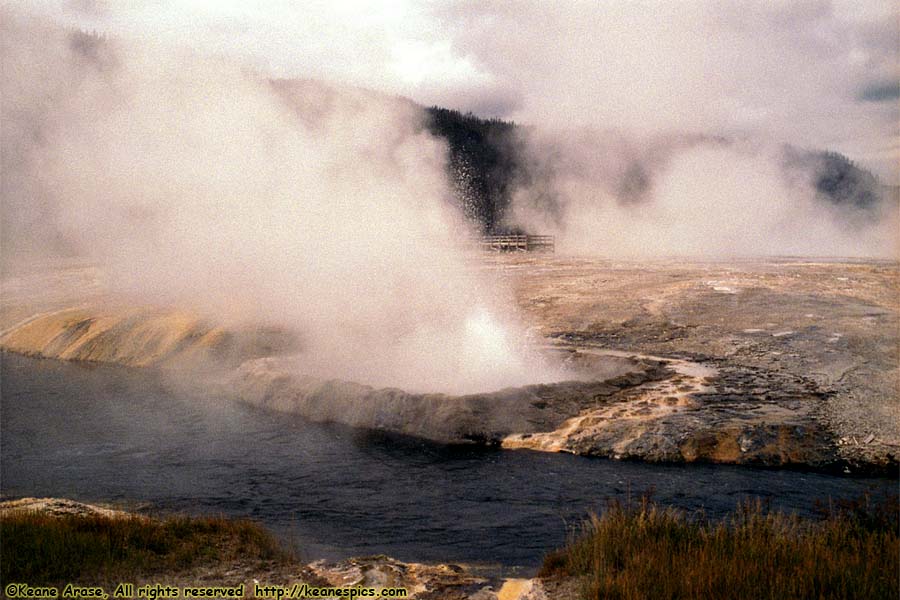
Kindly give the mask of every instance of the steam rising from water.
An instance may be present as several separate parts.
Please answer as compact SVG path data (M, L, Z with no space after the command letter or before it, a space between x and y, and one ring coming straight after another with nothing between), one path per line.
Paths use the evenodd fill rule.
M35 255L68 252L88 257L106 270L113 291L137 304L166 304L189 308L229 324L257 323L298 333L303 350L295 365L305 373L429 391L467 392L559 378L560 374L522 352L525 336L488 285L469 267L457 241L466 231L448 199L444 145L422 131L420 110L408 103L349 90L328 91L306 86L278 85L232 64L166 48L115 41L101 45L5 14L3 29L3 181L4 269Z

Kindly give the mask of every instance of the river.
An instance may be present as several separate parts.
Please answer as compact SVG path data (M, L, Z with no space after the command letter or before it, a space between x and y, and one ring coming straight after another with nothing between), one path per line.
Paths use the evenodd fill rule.
M896 480L858 478L794 471L706 465L657 465L534 452L446 446L321 424L178 390L155 371L67 363L2 354L0 433L0 491L5 497L54 496L86 501L119 502L157 512L215 513L256 519L296 546L302 559L385 553L402 560L464 562L530 570L590 512L602 509L608 500L633 498L650 488L657 502L718 516L734 508L742 499L757 496L780 508L809 514L817 500L857 497L869 488L896 489Z

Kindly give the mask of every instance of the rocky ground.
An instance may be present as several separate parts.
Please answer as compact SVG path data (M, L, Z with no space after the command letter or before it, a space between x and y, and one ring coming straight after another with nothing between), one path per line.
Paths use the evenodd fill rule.
M102 272L79 265L5 279L0 292L0 348L63 359L112 362L134 366L174 366L205 358L227 363L230 375L224 383L239 399L270 409L294 412L315 420L331 420L447 442L499 444L508 447L656 461L701 461L896 473L900 446L900 268L896 262L799 260L669 261L613 261L542 254L480 254L472 262L508 290L536 337L586 374L583 382L534 386L463 396L406 393L400 390L377 390L351 382L312 380L280 368L278 355L295 352L289 335L276 331L226 331L199 318L176 311L118 305L104 295Z
M800 436L829 454L853 464L894 464L900 451L900 271L896 262L838 261L790 259L693 262L687 261L643 261L625 262L523 254L491 256L484 268L512 285L520 309L539 334L571 349L599 348L685 359L716 371L704 390L691 394L697 426L709 429L708 444L735 421L765 423L756 440L725 444L719 456L723 461L752 445L804 428Z

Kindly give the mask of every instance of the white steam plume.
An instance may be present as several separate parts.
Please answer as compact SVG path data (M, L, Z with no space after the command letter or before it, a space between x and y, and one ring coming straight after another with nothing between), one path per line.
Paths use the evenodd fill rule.
M719 138L652 139L641 143L610 134L578 136L542 133L531 136L521 144L531 170L539 174L515 191L508 220L511 225L529 230L557 234L559 249L570 253L633 257L676 256L723 257L772 256L808 256L897 258L900 254L900 207L887 189L874 189L882 198L869 207L837 206L817 196L809 172L815 165L809 163L793 169L787 167L784 148L757 141L730 142Z
M230 323L263 323L299 333L305 353L296 362L304 372L414 390L460 392L479 391L555 378L560 375L523 351L524 336L484 281L469 267L456 241L465 231L446 196L445 147L422 130L419 110L409 103L350 90L331 92L315 86L276 84L227 63L164 47L70 36L8 13L3 20L4 174L3 196L4 264L47 249L47 242L88 256L106 269L115 291L137 302L186 306Z

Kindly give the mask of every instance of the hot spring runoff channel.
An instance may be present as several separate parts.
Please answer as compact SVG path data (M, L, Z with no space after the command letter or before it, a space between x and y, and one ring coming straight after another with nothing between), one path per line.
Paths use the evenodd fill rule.
M659 466L534 452L455 448L311 423L213 398L202 401L173 392L154 372L110 367L90 367L2 354L0 448L3 496L53 496L85 501L135 502L166 511L222 514L257 519L297 546L301 559L332 558L382 553L404 560L486 563L502 567L535 567L546 552L564 543L567 532L593 510L601 509L609 498L626 499L652 487L657 502L719 514L732 509L746 496L760 496L779 508L811 512L817 499L857 497L868 488L894 489L897 481L721 466Z

